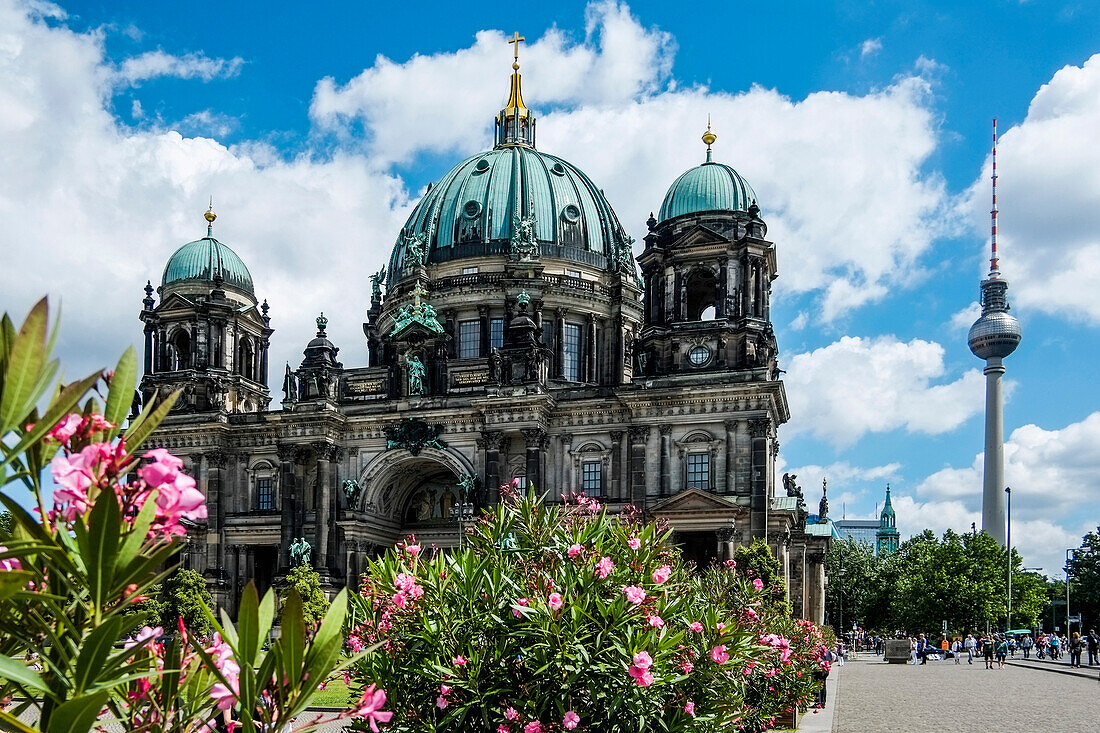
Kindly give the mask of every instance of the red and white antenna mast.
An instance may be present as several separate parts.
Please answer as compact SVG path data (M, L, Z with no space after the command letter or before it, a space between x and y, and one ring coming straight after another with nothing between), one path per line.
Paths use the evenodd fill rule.
M997 193L997 119L993 117L992 148L992 198L991 221L991 246L990 277L999 277L999 263L997 245L997 224L998 216Z

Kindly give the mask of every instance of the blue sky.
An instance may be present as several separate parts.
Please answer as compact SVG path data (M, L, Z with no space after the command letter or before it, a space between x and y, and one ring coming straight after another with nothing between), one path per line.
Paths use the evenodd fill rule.
M201 234L203 201L215 197L218 235L242 254L273 313L275 365L298 359L317 309L327 311L346 365L365 361L361 332L366 276L382 264L406 214L425 184L489 143L489 122L505 96L510 51L503 36L519 29L531 47L523 54L526 101L540 113L540 147L572 161L593 176L636 238L674 176L702 158L699 136L709 113L720 137L714 153L753 183L781 259L773 310L792 406L792 422L781 431L782 461L814 499L827 474L835 515L871 516L890 481L902 530L968 528L979 512L983 380L964 340L986 259L990 117L999 117L1003 267L1026 336L1008 363L1008 477L1015 495L1014 529L1029 564L1056 570L1062 551L1100 521L1100 416L1093 376L1100 305L1090 296L1098 281L1100 186L1100 7L1088 2L725 3L706 8L665 3L451 4L349 4L74 2L53 5L0 2L0 109L0 166L13 173L0 187L6 267L0 271L0 307L19 313L43 292L65 296L64 355L74 372L105 364L139 335L140 288L178 245Z

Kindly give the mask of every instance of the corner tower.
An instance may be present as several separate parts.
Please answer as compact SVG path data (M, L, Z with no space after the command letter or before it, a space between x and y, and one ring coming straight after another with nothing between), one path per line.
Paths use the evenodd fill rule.
M174 408L174 412L214 412L241 413L266 411L270 398L267 386L269 341L272 333L266 300L260 306L255 296L252 278L242 259L230 248L213 237L212 228L216 216L211 207L204 215L207 222L207 236L181 246L168 260L161 280L159 305L153 299L154 287L147 282L140 319L145 323L144 374L141 384L142 399L147 402L159 391L165 394L178 389L183 391Z
M989 276L980 283L982 314L969 330L968 345L974 355L986 361L986 411L982 519L982 529L1004 546L1006 542L1006 510L1003 445L1003 407L1002 380L1005 370L1003 359L1013 353L1021 341L1021 330L1018 320L1010 314L1007 296L1008 282L1001 278L997 245L998 210L996 192L997 174L996 157L997 137L996 118L993 122L991 238L991 255Z
M896 527L896 517L891 498L890 488L887 484L885 504L880 515L879 528L876 533L876 542L875 547L876 555L883 556L897 551L900 543L900 534Z

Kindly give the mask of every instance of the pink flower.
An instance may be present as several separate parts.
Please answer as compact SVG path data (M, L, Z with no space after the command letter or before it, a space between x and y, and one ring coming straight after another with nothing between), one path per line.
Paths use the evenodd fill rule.
M693 669L694 669L694 665L690 662L684 662L681 667L684 674L690 674Z
M764 585L762 580L759 578L755 578L752 582L753 587L758 591L762 590Z
M543 733L543 729L542 724L538 721L532 721L527 723L524 727L524 733Z
M20 561L15 557L0 559L0 570L7 571L16 571L22 569ZM0 546L0 553L6 552L7 548L3 546Z
M635 665L631 665L628 670L628 672L638 685L643 687L647 687L653 684L654 678L651 672L647 669L641 668Z
M437 697L436 705L440 710L445 709L449 704L448 700L443 696L441 695Z
M453 665L457 667L461 667L467 665L467 660L463 655L459 655L454 657L452 661Z
M575 729L578 725L580 721L580 716L572 710L565 713L563 720L563 728L570 730Z
M649 669L653 663L651 656L647 652L643 651L634 654L632 659L633 665L642 669Z
M408 604L408 595L404 591L400 591L392 596L391 601L392 599L393 604L399 608L404 609Z
M517 600L517 604L524 607L529 606L529 600L526 598L520 598L518 599Z
M655 584L661 584L667 581L671 573L671 569L669 565L663 565L653 571L651 578Z
M440 690L440 694L444 696L448 695L451 690L451 687L445 684L441 684Z
M548 604L551 610L557 611L561 609L564 605L562 597L559 593L555 592L556 593L551 593L548 599Z
M662 628L665 626L665 622L658 615L652 615L647 617L648 622L651 627L658 628Z
M582 554L584 550L583 546L579 544L575 543L570 546L567 552L569 557L574 558Z
M216 706L221 710L229 710L235 705L239 692L239 679L240 667L233 657L233 650L221 639L220 634L215 632L212 646L204 651L211 655L214 665L224 678L225 682L219 680L211 690L210 695L216 702Z
M726 625L722 622L718 622L716 625L716 630L720 631L724 629Z
M636 586L625 586L623 591L629 601L635 605L641 604L646 599L646 593L644 589Z
M350 634L347 638L347 644L353 653L359 653L364 647L364 646L359 636L355 634Z
M161 447L145 453L143 457L154 461L138 470L138 475L152 489L157 491L156 502L158 509L158 517L170 534L182 534L182 529L177 529L178 521L183 518L193 522L208 518L204 495L197 490L194 479L180 472L184 462Z
M689 629L694 632L699 633L703 632L704 628L702 624L696 621L689 625Z
M124 643L124 649L129 649L155 640L164 634L163 628L158 626L154 628L149 626L145 626L138 632L137 636L132 638Z
M614 568L614 564L609 557L605 556L597 563L596 574L599 579L605 579L611 572Z
M378 733L379 729L377 723L388 723L391 719L394 712L381 710L386 701L386 693L382 690L376 690L376 684L371 684L365 691L355 712L359 716L367 718L374 733Z
M715 663L722 664L729 660L729 655L727 651L727 647L724 645L714 646L710 651L710 657Z
M504 717L508 720L514 720L518 719L519 715L517 711L512 707L508 707L504 713Z
M68 415L53 428L48 434L49 437L59 443L67 443L78 430L83 420L81 415L73 413Z
M737 564L735 560L733 559L729 559L725 561L725 565L729 568L735 568Z
M405 550L406 552L415 557L419 555L421 551L421 547L417 544L406 545Z
M497 729L497 733L510 733L510 729L507 725L502 723L502 724L498 725Z
M689 700L685 704L683 709L685 713L691 716L695 716L695 706L693 702Z
M636 551L640 549L641 545L641 540L633 536L627 543L630 548L631 549Z

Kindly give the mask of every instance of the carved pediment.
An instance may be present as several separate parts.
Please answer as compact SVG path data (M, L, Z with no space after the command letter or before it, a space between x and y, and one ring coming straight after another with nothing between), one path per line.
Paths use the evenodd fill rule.
M653 512L658 515L685 512L721 511L726 512L740 510L740 506L730 499L695 489L689 489L664 500L653 508Z
M674 245L676 247L697 246L711 244L726 244L733 240L703 225L698 224L679 236Z

